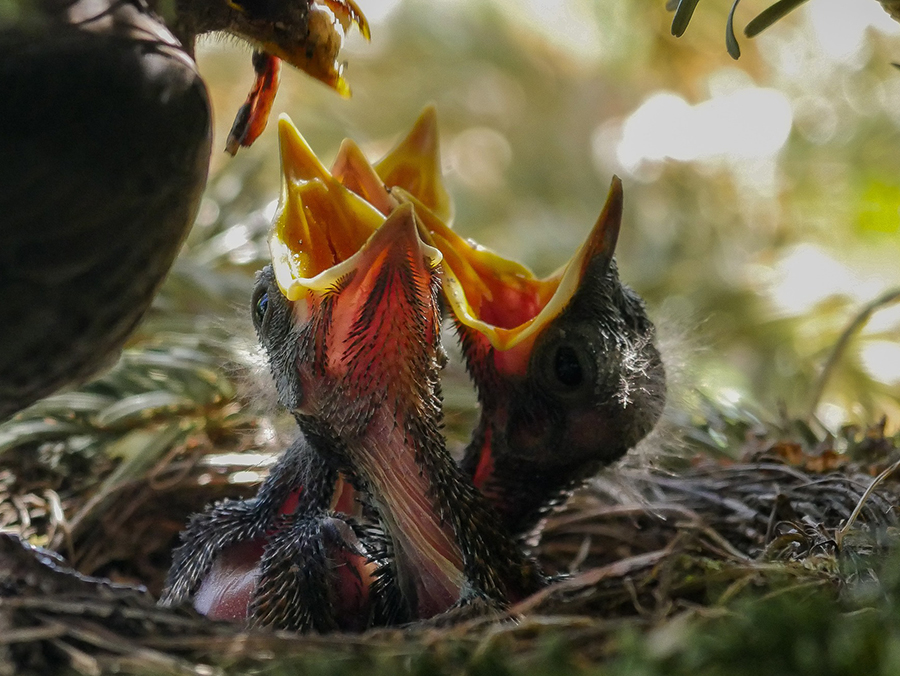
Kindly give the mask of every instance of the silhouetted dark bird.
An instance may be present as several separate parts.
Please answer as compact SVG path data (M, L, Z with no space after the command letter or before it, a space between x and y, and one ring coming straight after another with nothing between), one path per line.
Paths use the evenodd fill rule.
M194 218L206 178L210 148L210 113L206 90L190 58L166 27L139 2L24 0L13 4L14 21L5 10L0 14L0 133L3 159L0 163L0 420L65 384L79 382L112 360L149 305Z
M193 221L206 180L210 148L210 113L207 92L192 59L195 37L208 31L225 31L283 59L346 94L346 86L336 60L341 40L335 23L356 23L367 34L365 22L352 0L326 0L327 8L306 0L174 0L5 0L0 16L0 146L0 420L62 386L80 382L112 360L146 310Z

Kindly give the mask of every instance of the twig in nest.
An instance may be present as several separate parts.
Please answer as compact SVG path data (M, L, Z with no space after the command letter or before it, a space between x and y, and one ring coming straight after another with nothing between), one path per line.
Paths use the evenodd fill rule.
M868 322L874 313L880 309L900 300L900 288L894 288L886 292L864 306L846 327L833 347L813 388L807 418L812 419L829 380L835 367L840 360L850 341Z
M846 523L837 533L835 537L836 546L840 550L843 538L847 534L862 510L866 502L877 486L881 483L891 474L900 467L900 459L884 470L876 477L872 481L869 486L860 498L856 506L850 515Z
M45 498L49 507L50 525L47 535L48 540L53 541L56 537L57 532L61 532L66 553L70 560L74 557L74 547L71 535L71 530L63 508L61 500L58 494L53 489L47 489L44 493Z
M543 589L514 605L509 611L510 616L523 615L539 607L542 602L553 595L561 592L574 591L589 587L595 586L605 579L624 577L632 572L652 567L662 560L670 553L668 548L624 559L600 568L592 569L573 577L563 580Z

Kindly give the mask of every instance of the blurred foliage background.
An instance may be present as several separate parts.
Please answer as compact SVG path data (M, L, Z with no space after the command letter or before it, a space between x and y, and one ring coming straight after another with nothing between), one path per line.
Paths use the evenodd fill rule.
M813 0L751 41L740 36L742 59L730 59L723 39L729 3L701 2L685 35L677 41L670 33L672 14L659 2L625 0L359 0L373 27L371 44L351 33L343 52L354 97L346 101L296 71L285 69L274 113L287 112L323 160L329 163L345 135L354 138L373 159L379 157L409 128L424 104L438 104L444 172L456 205L455 228L483 244L549 274L573 253L599 214L612 173L625 181L626 213L618 254L622 277L646 298L669 348L670 368L678 374L683 403L697 390L716 400L802 416L810 409L815 381L841 332L864 305L900 283L900 73L890 62L900 60L900 29L874 0ZM252 335L245 307L252 273L267 261L265 238L278 194L279 166L274 122L256 145L234 158L215 152L210 183L194 233L147 326L161 319ZM900 416L900 304L877 311L860 335L852 339L828 382L815 414L830 429L887 415L896 424ZM216 148L223 148L225 136L253 78L246 48L211 38L202 45L198 63L211 88L216 114ZM735 23L740 28L770 3L749 1L737 8Z

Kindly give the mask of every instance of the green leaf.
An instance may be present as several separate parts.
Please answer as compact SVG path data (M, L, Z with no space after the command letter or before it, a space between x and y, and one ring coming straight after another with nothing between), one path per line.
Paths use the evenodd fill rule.
M679 0L673 19L671 30L672 35L676 37L681 37L686 30L699 0Z
M104 395L78 391L72 391L55 395L39 401L24 411L23 416L32 419L51 417L56 418L87 417L95 414L116 400L112 397Z
M159 390L127 397L109 406L97 416L96 421L97 426L104 429L117 428L125 428L143 423L158 415L163 414L173 415L193 411L196 407L196 403L189 398L167 391Z
M91 498L86 502L72 519L70 525L74 537L76 533L81 532L92 524L107 505L111 496L133 482L140 482L145 479L148 472L158 461L186 436L187 430L181 423L176 421L162 427L133 430L109 445L106 451L109 457L122 459L119 465L102 483Z
M82 432L82 427L77 424L50 419L16 421L0 426L0 455L13 448L32 442L39 442L64 438Z
M767 28L804 3L807 0L780 0L761 12L761 13L748 23L744 31L745 35L749 38L754 37Z
M733 25L735 11L740 1L741 0L734 0L730 11L728 17L726 25L726 47L729 54L733 59L738 60L741 54L740 48L735 35Z

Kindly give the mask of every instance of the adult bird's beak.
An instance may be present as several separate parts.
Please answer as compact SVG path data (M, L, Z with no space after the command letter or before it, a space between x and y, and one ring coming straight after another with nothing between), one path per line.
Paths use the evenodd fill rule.
M307 40L299 43L289 44L270 43L265 46L266 51L282 59L332 88L345 97L350 96L350 88L343 76L343 68L337 59L343 42L343 37L351 26L355 25L366 40L370 40L370 29L366 18L354 0L325 0L321 3L312 2L310 8Z
M255 47L252 61L256 76L254 84L245 102L238 111L226 142L226 151L234 156L241 147L250 146L264 131L279 86L281 61L283 60L337 91L343 97L350 97L350 89L342 73L343 67L337 60L344 36L352 25L356 25L366 40L371 39L368 22L354 0L324 0L321 4L310 0L290 0L247 7L242 0L227 0L229 11L228 27L229 31L244 38Z
M235 0L228 5L233 9L229 31L245 39L260 51L281 59L334 89L343 96L349 96L350 88L342 74L342 67L338 59L344 35L354 24L366 40L370 38L369 24L354 0L323 0L323 2L289 1L268 4L265 11L255 11L239 0Z

